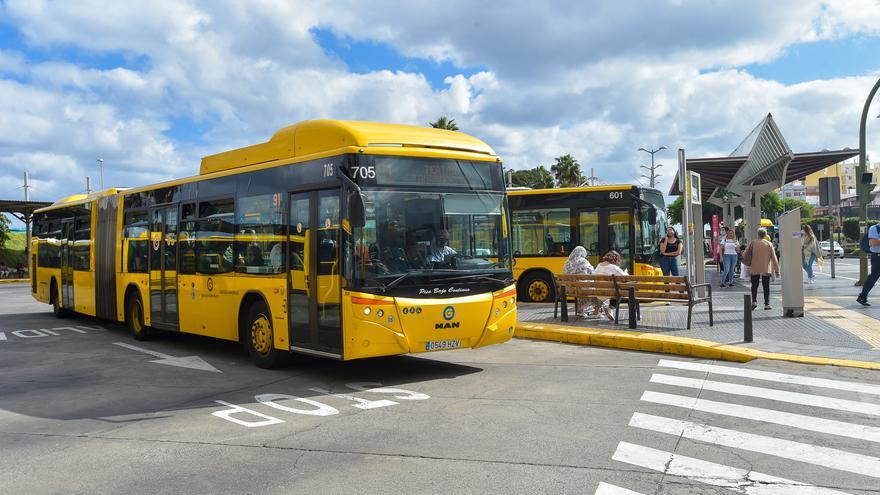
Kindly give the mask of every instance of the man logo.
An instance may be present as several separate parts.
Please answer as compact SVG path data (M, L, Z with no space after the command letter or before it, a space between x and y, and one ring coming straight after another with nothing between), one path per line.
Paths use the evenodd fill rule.
M443 318L448 321L455 317L455 310L453 306L447 306L443 311Z
M435 329L450 329L459 328L460 326L460 322L455 322L435 323Z

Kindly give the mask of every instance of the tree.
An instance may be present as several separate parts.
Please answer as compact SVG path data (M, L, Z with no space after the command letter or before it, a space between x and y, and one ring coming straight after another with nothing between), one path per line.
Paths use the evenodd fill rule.
M529 187L535 189L540 189L553 188L553 177L550 172L543 165L532 169L518 170L512 172L512 185L518 187Z
M429 125L434 128L443 129L453 131L458 131L459 129L454 119L449 119L445 116L440 116L436 122L430 122Z
M4 214L0 213L0 249L3 249L7 240L9 239L9 220Z
M761 199L761 210L764 218L775 219L779 214L783 212L783 204L777 192L771 192L770 193L764 194Z
M801 218L809 218L813 216L814 208L811 204L806 201L799 199L787 198L783 200L784 211L789 211L797 208L801 208Z
M559 187L576 187L583 183L585 179L582 173L578 162L571 154L567 154L560 157L555 158L556 163L551 166L551 170Z
M683 196L678 196L674 201L667 206L667 213L670 225L679 224L683 224ZM701 208L704 223L710 223L712 216L717 214L720 218L723 213L722 209L716 205L704 202Z

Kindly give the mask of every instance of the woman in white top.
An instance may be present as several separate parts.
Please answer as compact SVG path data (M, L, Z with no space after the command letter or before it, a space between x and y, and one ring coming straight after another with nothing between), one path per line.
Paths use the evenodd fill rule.
M593 271L593 275L610 275L625 276L629 274L619 266L621 259L620 254L613 250L606 253L603 257L603 261L599 263ZM607 300L599 301L597 297L596 301L599 302L599 306L594 308L597 314L600 310L604 310L605 316L610 320L614 319Z
M811 284L814 283L813 263L819 259L820 269L823 261L820 253L819 244L810 226L806 224L802 226L802 262L803 268L806 272L808 277L807 281Z
M722 273L720 287L733 287L732 281L734 277L734 268L737 262L739 252L741 248L738 242L735 238L735 232L732 230L728 230L724 240L722 241L721 245L724 269Z

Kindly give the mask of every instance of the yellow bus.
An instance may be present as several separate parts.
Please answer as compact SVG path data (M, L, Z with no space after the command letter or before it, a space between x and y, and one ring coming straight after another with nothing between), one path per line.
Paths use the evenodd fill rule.
M520 301L547 302L556 299L552 274L561 274L564 264L574 247L580 245L586 249L591 263L596 266L606 251L615 250L621 254L621 266L634 275L661 275L660 269L653 266L656 251L667 224L664 199L661 191L630 185L605 185L573 188L508 190L508 197L512 218L513 246L515 262L514 270Z
M462 133L413 126L326 120L305 121L279 130L268 142L205 157L198 176L133 189L113 189L86 196L72 196L36 212L32 288L35 299L51 304L58 317L73 312L126 323L136 339L148 339L155 330L191 333L241 342L259 367L273 367L290 351L344 360L458 348L474 348L510 340L517 317L507 207L501 161L486 143Z

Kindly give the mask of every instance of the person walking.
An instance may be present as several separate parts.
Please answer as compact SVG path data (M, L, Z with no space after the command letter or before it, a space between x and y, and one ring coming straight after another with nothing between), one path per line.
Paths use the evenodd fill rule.
M734 269L737 262L741 247L735 238L735 234L732 230L728 230L725 238L722 242L720 247L724 266L721 278L720 287L733 287Z
M867 300L868 295L880 277L880 224L875 224L868 229L867 238L867 246L862 247L869 247L870 255L870 272L865 281L861 292L856 301L865 306L870 306ZM832 256L834 255L832 248Z
M679 260L678 256L682 253L683 244L675 229L671 227L667 227L666 232L666 236L661 240L659 249L660 257L659 261L663 276L679 276Z
M803 268L807 274L807 282L813 285L815 278L813 268L813 263L818 260L820 268L824 262L821 253L818 242L809 224L805 224L802 228L802 262Z
M588 275L593 273L594 268L588 259L586 249L582 246L576 246L565 263L563 269L563 274L568 275ZM597 317L598 315L595 310L596 306L601 306L601 302L594 297L577 297L576 306L580 311L580 316L583 318Z
M744 262L750 268L751 280L752 310L756 309L757 305L757 293L759 281L763 287L764 303L764 309L768 310L772 309L769 303L770 281L771 273L779 278L779 265L773 244L767 238L767 230L761 227L758 231L758 238L750 242L743 256Z

